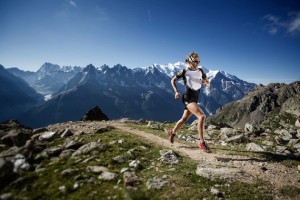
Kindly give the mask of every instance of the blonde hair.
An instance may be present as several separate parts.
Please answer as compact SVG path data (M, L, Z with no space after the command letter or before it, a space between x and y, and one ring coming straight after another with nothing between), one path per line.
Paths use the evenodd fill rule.
M187 63L195 62L196 61L200 62L200 58L198 54L196 53L198 52L193 52L189 54L188 55L185 61Z

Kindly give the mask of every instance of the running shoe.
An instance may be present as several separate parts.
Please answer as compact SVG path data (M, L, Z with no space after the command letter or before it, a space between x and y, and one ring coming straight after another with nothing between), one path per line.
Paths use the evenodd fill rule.
M173 145L174 142L174 138L176 134L174 134L172 129L170 129L167 131L169 140Z
M198 145L199 148L203 150L203 151L207 153L211 153L211 151L207 144L204 142L203 143L199 142Z

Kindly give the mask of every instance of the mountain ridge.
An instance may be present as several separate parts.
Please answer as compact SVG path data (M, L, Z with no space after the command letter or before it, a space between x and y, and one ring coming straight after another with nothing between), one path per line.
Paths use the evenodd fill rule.
M83 68L76 68L63 73L63 69L57 65L51 66L51 63L44 63L39 71L44 77L36 81L37 90L41 88L48 90L49 94L44 89L44 94L51 95L51 98L58 98L48 103L32 110L30 116L37 112L46 112L44 116L48 118L52 119L51 123L58 122L57 119L64 120L74 120L83 116L78 113L71 117L57 117L58 115L62 116L64 112L64 107L70 107L61 99L70 99L66 96L72 96L72 101L74 107L84 112L92 107L98 106L106 110L105 112L114 119L122 117L136 118L147 118L155 120L177 120L181 115L182 105L180 101L176 101L173 96L173 90L170 83L171 78L181 69L186 68L186 63L178 62L174 64L159 65L154 64L144 68L137 68L131 69L119 64L112 67L105 65L97 67L90 64ZM221 106L231 101L237 100L241 98L255 86L255 84L243 81L234 76L218 70L212 71L202 67L211 81L211 85L210 89L202 89L199 100L204 111L208 115L212 115ZM180 92L184 92L184 86L181 79L177 85ZM49 110L56 110L58 114L49 115ZM33 117L25 117L26 113L23 118L31 119L36 122ZM60 106L53 106L53 102ZM67 115L71 116L69 110ZM89 97L84 100L84 96ZM84 87L86 91L82 91ZM52 109L47 108L48 105Z
M268 124L269 122L268 116L274 116L282 114L287 113L300 117L300 81L296 81L290 84L276 83L271 83L266 86L260 85L255 88L250 92L243 98L238 101L231 102L225 105L219 109L215 115L209 118L210 122L227 124L230 126L237 128L243 128L247 122L254 124Z

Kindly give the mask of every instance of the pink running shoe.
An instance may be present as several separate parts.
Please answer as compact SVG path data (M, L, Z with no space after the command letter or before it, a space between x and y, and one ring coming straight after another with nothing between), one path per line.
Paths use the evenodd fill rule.
M198 145L199 148L203 150L203 151L207 153L211 153L212 152L206 143L204 141L203 143L199 142Z
M167 132L169 140L173 145L174 142L174 138L176 134L174 134L172 129L169 129Z

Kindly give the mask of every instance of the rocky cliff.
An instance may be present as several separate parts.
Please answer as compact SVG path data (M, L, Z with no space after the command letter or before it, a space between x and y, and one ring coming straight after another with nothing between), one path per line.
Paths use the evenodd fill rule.
M261 85L257 87L246 95L243 99L233 102L227 104L220 108L217 113L209 118L210 122L218 124L226 124L233 127L240 128L244 128L245 124L248 123L259 125L262 124L266 126L270 126L271 121L277 116L277 117L281 116L290 117L293 124L300 115L300 81L289 84L283 84L276 83L270 84L266 86Z

